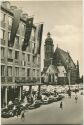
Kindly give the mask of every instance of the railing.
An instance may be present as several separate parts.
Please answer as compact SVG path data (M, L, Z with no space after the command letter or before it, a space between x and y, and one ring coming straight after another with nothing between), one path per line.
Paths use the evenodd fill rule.
M3 76L2 75L1 80L2 83L5 82L5 77Z
M0 39L1 43L1 45L5 45L5 40L4 39Z
M7 77L7 82L12 82L13 78L14 77Z
M11 58L6 59L9 61L7 62L13 62L13 59Z

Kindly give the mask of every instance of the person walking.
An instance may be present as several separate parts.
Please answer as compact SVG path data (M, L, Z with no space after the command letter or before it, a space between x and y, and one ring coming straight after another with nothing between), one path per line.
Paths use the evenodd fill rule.
M76 104L78 99L77 95L76 94L75 99Z
M24 108L21 113L21 119L24 120L25 119L25 115Z
M60 105L60 109L63 109L63 104L61 100Z

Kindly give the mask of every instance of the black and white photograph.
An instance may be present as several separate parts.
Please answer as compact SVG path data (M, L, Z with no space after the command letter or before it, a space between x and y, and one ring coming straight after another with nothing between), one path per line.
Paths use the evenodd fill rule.
M0 77L1 75L1 83L0 87L1 91L1 125L21 125L21 124L25 125L29 124L29 125L33 124L40 125L46 124L53 125L83 125L83 98L84 94L83 87L83 0L57 0L53 1L49 0L48 1L20 0L12 0L6 1L4 0L0 2L0 46L0 52L1 64L0 68L1 72Z

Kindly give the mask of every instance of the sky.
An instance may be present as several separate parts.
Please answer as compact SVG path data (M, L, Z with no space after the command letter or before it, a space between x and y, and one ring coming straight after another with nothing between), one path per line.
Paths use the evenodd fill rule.
M82 38L83 33L82 24L82 1L80 0L72 0L74 1L69 0L49 1L14 1L14 0L10 2L12 3L10 4L15 5L23 10L24 13L28 13L29 16L34 16L34 23L41 23L41 21L44 25L43 30L42 44L41 51L41 69L43 68L44 64L44 46L45 40L47 36L47 32L50 32L53 40L54 46L54 48L55 50L58 43L58 47L66 51L67 51L67 49L70 54L75 63L76 63L78 59L80 66L80 73L82 76L83 70L83 42Z

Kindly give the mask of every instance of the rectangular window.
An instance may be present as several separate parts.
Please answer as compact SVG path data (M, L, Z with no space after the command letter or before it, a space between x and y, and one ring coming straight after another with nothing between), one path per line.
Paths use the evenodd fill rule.
M27 76L30 76L30 68L28 68L27 71Z
M5 14L3 13L1 13L1 21L5 22Z
M15 39L15 45L19 45L19 36L16 36Z
M15 59L19 59L19 52L17 51L15 51Z
M9 66L7 68L7 76L11 77L12 75L12 68L13 67Z
M30 62L30 54L26 55L28 56L28 62Z
M12 59L12 50L10 49L8 49L8 58Z
M26 61L25 60L25 53L22 53L22 60Z
M5 31L0 29L0 39L4 39L4 37Z
M33 77L35 77L35 69L33 69Z
M1 76L5 76L5 66L3 64L1 67Z
M15 76L18 77L19 77L19 67L15 67Z
M8 41L10 41L10 32L8 32Z
M12 25L12 17L8 17L8 23L11 27Z
M22 77L25 77L25 68L22 68Z
M5 54L4 55L5 51L5 50L2 46L1 51L1 58L3 58Z
M37 70L37 76L41 75L40 74L39 70Z

